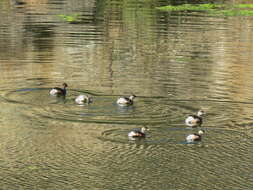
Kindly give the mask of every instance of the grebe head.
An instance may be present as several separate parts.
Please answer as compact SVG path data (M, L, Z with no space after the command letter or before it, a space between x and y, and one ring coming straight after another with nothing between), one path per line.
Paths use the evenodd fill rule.
M206 114L205 113L203 110L199 110L197 113L198 116L200 117Z
M93 102L93 98L91 96L87 95L87 99L88 103L92 103Z
M64 88L68 87L67 83L64 83L62 84Z
M142 127L141 130L142 133L146 133L144 132L151 130L147 127Z
M202 135L206 132L203 130L199 130L198 133L200 135Z
M128 98L132 100L137 96L133 94Z

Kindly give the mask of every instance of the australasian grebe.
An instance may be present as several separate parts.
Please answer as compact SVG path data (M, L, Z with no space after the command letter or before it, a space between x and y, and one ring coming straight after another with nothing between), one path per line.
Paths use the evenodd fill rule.
M54 88L50 90L50 95L57 96L65 96L67 91L66 92L66 88L69 86L65 83L63 83L63 88L55 87Z
M76 103L79 104L83 104L87 103L88 104L92 102L92 97L89 97L91 96L80 94L82 95L77 96L75 100Z
M197 115L189 115L185 120L185 124L190 127L196 127L200 126L199 127L201 126L203 121L202 116L206 113L202 110L199 110L197 113Z
M143 127L139 129L134 129L128 133L128 137L146 137L146 131L149 131L149 128L147 127Z
M136 96L134 95L129 96L131 97L121 97L117 100L117 104L126 106L127 105L132 105L133 103L133 101Z

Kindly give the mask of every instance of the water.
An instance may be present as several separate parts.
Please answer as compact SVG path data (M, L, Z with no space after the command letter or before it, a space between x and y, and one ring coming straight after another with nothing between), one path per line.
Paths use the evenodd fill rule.
M253 188L252 139L253 92L252 59L253 38L252 29L253 23L251 17L226 17L209 15L203 12L168 13L159 11L154 7L166 5L168 1L84 1L80 0L62 1L56 0L20 1L2 0L0 4L0 63L1 70L0 81L0 140L0 189L165 189L199 190L206 189L225 189L244 190ZM185 136L198 130L185 127L184 120L187 115L194 113L201 108L206 111L203 126L206 132L201 142L190 144L185 142ZM128 139L127 134L131 129L147 126L151 129L147 139L134 141ZM67 98L57 98L49 96L49 90L55 86L60 86L64 82L69 83ZM129 107L118 107L115 102L120 95L137 94L134 105ZM91 95L95 101L88 105L80 106L75 104L74 98L81 93Z

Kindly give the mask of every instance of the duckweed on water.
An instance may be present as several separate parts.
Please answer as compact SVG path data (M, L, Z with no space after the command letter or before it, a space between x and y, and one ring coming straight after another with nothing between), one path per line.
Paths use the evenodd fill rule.
M171 11L204 11L210 14L220 15L229 16L253 16L253 8L253 4L242 4L234 5L233 7L229 7L224 4L198 4L194 5L188 4L184 4L182 5L178 5L176 6L170 5L156 8L163 11L173 12Z

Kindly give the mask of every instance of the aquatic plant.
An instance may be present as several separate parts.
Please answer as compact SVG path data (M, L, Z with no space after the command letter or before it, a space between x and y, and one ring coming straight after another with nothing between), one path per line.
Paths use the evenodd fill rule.
M175 5L177 6L170 5L161 7L157 7L157 9L164 11L170 11L168 12L177 11L204 11L210 14L222 15L227 16L253 16L253 8L253 4L239 4L231 6L230 6L223 4L194 4L196 5L188 4L184 4L182 5Z

